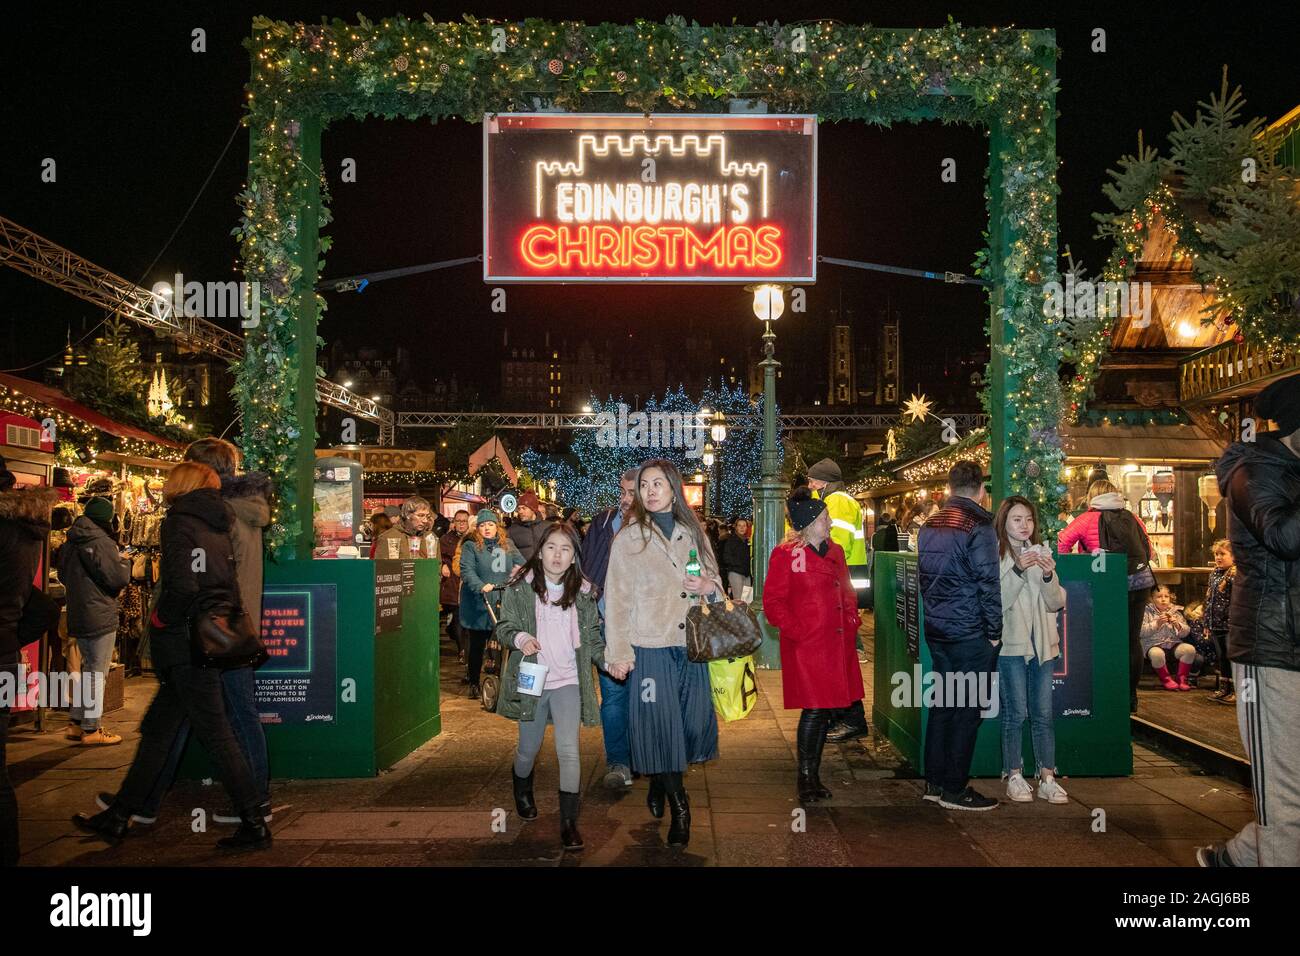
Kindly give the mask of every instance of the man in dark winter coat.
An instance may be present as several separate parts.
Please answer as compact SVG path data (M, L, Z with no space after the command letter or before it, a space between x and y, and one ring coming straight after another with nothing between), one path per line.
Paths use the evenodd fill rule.
M617 790L632 787L629 723L628 681L615 679L601 668L597 668L601 700L600 712L607 763L607 772L603 782L607 788ZM604 617L604 590L612 542L623 523L636 495L638 468L631 468L621 476L619 505L601 512L593 518L583 546L580 565L584 576L601 590L598 607Z
M130 580L130 567L111 535L113 507L108 498L94 497L86 503L82 515L75 520L59 553L59 580L65 586L68 632L75 640L81 655L80 696L69 708L70 722L66 737L87 746L121 744L122 738L99 725L103 702L103 692L116 638L119 618L117 596Z
M1258 396L1254 409L1260 417L1276 422L1279 429L1230 446L1215 466L1220 490L1227 502L1229 536L1236 568L1228 625L1228 649L1236 691L1239 728L1251 765L1256 818L1226 843L1196 850L1201 866L1300 866L1300 374L1273 383Z
M454 561L457 547L469 530L469 511L460 508L455 514L451 526L439 539L439 545L441 564L440 606L449 613L448 634L457 646L460 658L463 663L465 650L459 624L459 596L461 580L454 570Z
M919 532L918 556L919 583L924 611L924 632L935 672L945 690L962 687L961 700L944 699L931 710L925 741L926 798L949 809L984 810L996 808L998 801L981 795L967 784L981 717L980 693L969 694L971 687L987 692L996 671L1002 629L999 548L991 514L976 501L983 496L983 471L975 462L961 461L948 474L951 494L945 506L928 519Z
M553 519L545 517L540 500L534 492L525 492L519 497L517 513L507 532L512 542L526 561L531 559L537 547Z
M34 584L51 528L50 521L51 510L60 497L56 489L50 488L16 488L16 477L7 469L4 458L0 456L0 688L17 689L20 654L31 616L37 608L48 608L50 602L38 600L42 595ZM10 713L7 701L0 698L0 867L16 865L19 853L18 808L14 790L6 770L6 747ZM39 627L30 629L39 634L48 620Z

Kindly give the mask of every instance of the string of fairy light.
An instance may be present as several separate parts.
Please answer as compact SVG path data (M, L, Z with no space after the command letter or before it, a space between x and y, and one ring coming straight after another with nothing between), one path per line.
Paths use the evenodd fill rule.
M422 21L400 17L302 25L257 17L246 45L253 63L246 104L251 137L249 181L239 198L241 255L245 276L263 283L262 323L250 332L235 391L245 410L244 451L249 466L272 474L281 492L268 539L271 548L284 550L310 516L294 494L295 446L310 437L311 423L298 423L294 394L301 355L294 343L297 310L314 303L317 317L325 306L301 273L300 207L323 179L303 158L304 124L365 116L481 120L485 114L549 107L600 112L721 111L729 98L763 99L773 112L811 112L826 120L855 120L884 125L925 117L997 128L999 182L990 183L985 196L1001 217L990 229L1012 238L996 263L982 256L980 271L997 279L1002 291L1003 352L1008 390L1006 464L1011 487L1046 506L1066 493L1055 477L1061 453L1054 435L1062 400L1055 369L1062 329L1041 316L1035 284L1056 276L1055 46L1052 33L1000 28L972 29L951 21L938 28L893 31L831 22L704 26L680 18L599 25L538 20L438 22L426 15ZM322 228L329 222L326 194L316 213ZM315 251L319 262L329 247L323 238Z
M60 461L69 462L78 459L74 450L82 445L93 459L103 452L112 452L123 455L166 461L179 461L183 455L179 448L129 437L115 437L76 417L0 384L0 408L17 415L34 420L43 427L52 422L52 432ZM72 449L71 455L64 449Z

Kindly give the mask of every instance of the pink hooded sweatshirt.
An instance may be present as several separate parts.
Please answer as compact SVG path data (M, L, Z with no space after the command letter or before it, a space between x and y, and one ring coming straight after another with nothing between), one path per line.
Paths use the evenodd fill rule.
M1117 510L1125 508L1125 500L1119 492L1113 492L1095 496L1090 502L1089 509L1073 519L1057 538L1058 553L1064 554L1073 552L1077 545L1082 553L1092 553L1100 548L1099 537L1100 511ZM1140 520L1138 524L1147 538L1146 531ZM1150 549L1150 542L1148 537L1148 549Z

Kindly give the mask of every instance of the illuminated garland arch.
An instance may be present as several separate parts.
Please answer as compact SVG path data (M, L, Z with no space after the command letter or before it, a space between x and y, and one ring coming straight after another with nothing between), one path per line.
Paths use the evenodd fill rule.
M270 472L280 487L280 505L269 535L270 546L286 555L310 556L310 524L300 512L311 494L316 324L325 303L313 291L330 240L318 237L328 220L319 138L327 123L345 117L461 118L478 122L485 113L532 110L548 104L575 111L722 111L730 98L763 99L774 112L817 113L824 121L855 120L881 125L934 119L985 126L990 136L989 248L979 255L978 271L992 282L990 334L993 354L985 402L992 417L994 494L1015 490L1036 499L1053 518L1061 495L1058 427L1061 402L1057 371L1062 329L1042 316L1039 283L1056 278L1055 36L1052 31L969 29L952 22L938 29L898 30L828 23L705 27L679 18L622 25L540 21L439 23L428 17L305 25L255 18L247 46L253 63L247 105L251 144L248 185L238 198L244 215L237 230L247 279L262 282L261 323L251 331L235 390L244 410L243 440L249 466Z

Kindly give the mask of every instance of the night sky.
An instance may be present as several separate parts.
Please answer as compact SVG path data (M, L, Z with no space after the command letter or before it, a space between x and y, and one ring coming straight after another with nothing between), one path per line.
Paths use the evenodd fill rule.
M5 95L0 98L0 213L145 287L178 271L202 280L234 278L236 195L244 181L248 139L238 125L250 63L241 42L254 14L312 22L324 15L353 19L359 4L302 4L270 1L176 8L131 4L22 4L12 9L0 45ZM1093 269L1106 253L1093 238L1092 212L1107 208L1101 191L1106 169L1135 147L1137 130L1162 147L1173 110L1189 113L1218 86L1223 63L1247 97L1249 113L1273 120L1300 102L1291 31L1275 28L1279 7L1233 3L1201 16L1186 4L1071 5L1059 10L1042 4L754 3L692 6L687 14L704 23L829 18L891 26L938 26L949 13L967 26L1055 27L1063 56L1059 63L1060 236ZM452 370L490 390L497 379L503 317L514 343L551 334L576 346L579 340L674 343L686 331L710 330L718 353L740 357L759 333L745 294L733 287L513 287L506 317L491 314L478 263L456 269L377 284L360 294L331 294L320 332L328 342L410 348L426 358L432 374ZM987 222L983 195L987 142L981 129L929 123L886 130L844 122L820 127L819 253L930 270L968 272ZM474 255L481 251L481 127L477 124L373 120L338 122L324 134L325 168L333 171L333 244L325 274L331 277ZM904 315L904 359L980 349L986 308L980 290L822 266L807 315L781 321L781 347L817 351L825 345L826 311L841 302L861 316L878 314L887 301ZM38 368L61 351L68 328L76 339L102 319L101 311L31 278L0 268L0 369ZM660 19L682 5L531 2L403 5L407 15L455 19L466 10L480 17L605 20ZM234 131L234 139L170 247L163 249ZM958 182L941 184L938 171L945 156L957 159ZM358 183L337 182L342 158L357 159ZM41 161L48 156L58 161L58 183L40 183ZM369 3L363 12L374 21L399 11L394 4ZM1107 29L1108 53L1089 52L1093 27ZM207 29L207 53L190 53L190 30Z

